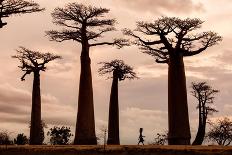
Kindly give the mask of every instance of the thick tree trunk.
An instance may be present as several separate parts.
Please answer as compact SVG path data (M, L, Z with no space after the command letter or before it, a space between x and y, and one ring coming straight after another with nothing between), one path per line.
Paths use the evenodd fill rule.
M195 139L192 144L193 145L202 145L203 141L204 141L205 133L206 121L204 117L204 115L202 111L202 107L200 105L199 107L199 122L197 134Z
M33 90L32 93L32 105L31 116L30 133L30 144L33 145L40 145L42 144L41 127L41 103L40 86L40 77L39 70L38 72L34 72Z
M192 144L193 145L202 145L202 144L204 140L205 132L204 131L205 129L203 124L199 124L197 134L195 139Z
M189 119L188 110L187 98L186 81L184 64L183 60L183 56L179 55L175 54L177 55L170 55L169 65L168 72L168 118L169 126L168 141L169 145L189 145L191 136L190 133Z
M91 73L91 61L89 57L89 47L86 45L82 45L81 62L81 67L80 80L79 89L78 110L77 115L76 130L75 135L74 144L85 145L93 145L97 144L95 129L94 110L93 99L92 76Z
M119 113L118 96L118 80L117 73L114 73L112 85L111 90L110 100L109 109L108 129L108 137L107 144L109 144L120 145L119 132Z

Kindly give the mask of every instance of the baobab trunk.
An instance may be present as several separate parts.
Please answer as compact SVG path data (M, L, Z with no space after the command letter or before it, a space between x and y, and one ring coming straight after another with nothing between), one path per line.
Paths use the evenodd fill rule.
M191 144L194 145L202 145L203 141L204 141L205 133L205 126L206 125L202 124L200 125L199 125L197 134L195 139L193 143Z
M183 60L183 56L177 53L175 53L171 55L170 56L168 72L168 118L169 126L168 141L169 145L189 145L191 136L190 134L189 119L188 111L187 98L186 81L184 64Z
M75 135L74 144L85 145L96 145L97 143L95 131L94 109L93 100L92 76L91 73L91 61L89 55L89 47L87 46L82 46L81 61L81 68L80 79L79 90L78 109Z
M114 71L113 80L111 90L110 100L109 111L108 129L108 137L107 144L109 144L120 145L119 134L119 114L118 97L118 79L116 71Z
M34 75L33 85L32 98L32 105L31 116L30 133L30 144L33 145L40 145L42 144L41 127L41 103L40 86L40 77L39 70L37 73L35 70Z
M203 118L202 119L203 115L202 117L203 113L202 115L202 109L201 111L202 107L200 105L199 107L199 122L198 129L195 140L193 141L192 145L201 145L203 142L205 134L205 131L203 130L205 130Z

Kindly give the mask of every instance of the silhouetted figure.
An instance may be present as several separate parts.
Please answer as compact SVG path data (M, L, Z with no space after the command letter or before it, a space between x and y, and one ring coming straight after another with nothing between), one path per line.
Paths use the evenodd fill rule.
M113 144L118 145L120 144L119 131L119 115L118 96L118 81L122 81L126 79L133 79L137 78L136 73L134 72L132 67L125 64L124 61L117 59L110 62L103 62L99 63L104 65L99 69L99 74L102 75L110 73L113 73L113 77L111 76L113 80L112 79L112 84L110 97L109 110L108 129L108 137L107 144Z
M139 132L140 132L138 140L139 140L138 145L141 143L144 145L144 140L145 142L144 137L146 137L142 135L143 129L144 128L140 128Z
M32 106L31 115L30 136L30 144L35 145L41 145L43 141L44 137L44 132L42 128L41 111L41 104L40 83L40 71L45 71L46 69L45 65L51 61L55 60L56 59L60 59L61 57L57 55L54 55L50 53L41 53L36 51L32 51L21 46L19 50L17 50L17 55L11 57L19 60L21 64L22 65L18 66L23 72L25 72L21 79L23 82L25 79L25 75L33 73L34 75L33 83L32 98Z
M189 18L185 19L181 19L174 17L163 17L158 19L153 22L137 22L137 27L134 31L127 29L124 30L124 33L134 38L135 39L134 43L138 45L142 52L146 53L154 57L157 63L161 63L168 64L168 125L169 129L168 133L168 141L169 145L189 145L191 136L190 131L188 110L187 95L186 80L184 63L183 58L193 56L198 54L222 40L222 37L215 33L211 31L206 32L198 33L198 30L194 35L194 31L201 28L203 22L197 18L191 19Z
M6 22L2 22L2 18L6 18L13 15L17 14L21 14L37 12L45 10L43 9L45 8L40 8L39 4L36 3L32 1L18 0L0 0L0 28L8 24Z
M125 45L127 45L127 40L123 39L115 39L109 42L107 41L97 41L107 32L113 31L115 30L114 26L116 22L114 19L105 18L105 16L109 11L109 9L98 7L87 6L77 3L70 3L63 8L56 8L52 14L53 20L55 24L63 27L63 29L58 31L54 30L48 31L46 35L50 36L51 40L59 42L70 40L75 41L81 44L81 58L80 76L79 89L78 108L74 144L85 145L96 145L97 141L95 131L95 122L94 113L93 94L92 81L91 64L91 60L89 54L91 48L97 46L106 45L117 46L120 48Z

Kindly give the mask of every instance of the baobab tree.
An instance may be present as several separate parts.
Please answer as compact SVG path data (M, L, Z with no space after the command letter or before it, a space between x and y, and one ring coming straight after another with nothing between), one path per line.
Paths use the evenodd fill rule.
M118 145L120 144L119 131L119 114L118 95L118 81L122 81L126 79L133 79L137 78L136 73L134 72L132 67L125 64L123 60L117 60L117 59L110 62L102 62L103 66L99 69L99 74L102 75L113 73L113 78L111 90L109 107L109 111L108 128L108 137L107 144L111 144Z
M7 25L7 23L2 21L2 18L6 18L12 16L12 15L23 14L37 12L45 10L43 9L45 8L40 8L39 4L32 1L18 0L0 0L0 28L1 28L6 25Z
M214 96L220 91L214 89L205 82L194 83L193 81L191 88L192 87L193 91L192 89L191 93L198 101L197 109L199 110L199 122L197 134L195 139L192 144L195 145L200 145L203 143L205 136L206 125L208 117L208 115L212 115L214 113L219 111L212 107L212 105L214 102L215 97Z
M215 142L219 145L222 145L227 146L231 144L232 140L232 122L229 118L225 117L223 119L219 119L215 122L210 122L211 127L207 135L208 140Z
M12 58L15 58L19 60L21 64L22 65L18 66L24 73L20 80L24 81L26 76L27 75L33 73L34 75L33 85L32 96L32 106L31 115L30 136L30 144L34 145L38 145L42 144L44 134L42 136L43 132L42 125L43 123L41 119L41 103L40 82L40 71L46 71L47 68L44 66L48 63L56 59L60 59L62 57L60 56L49 53L42 53L37 51L33 51L23 47L20 47L17 51L17 55L12 56Z
M134 43L139 46L141 51L154 57L157 63L164 63L168 64L168 113L169 131L168 140L170 145L175 144L190 144L190 132L188 111L186 81L184 65L183 57L187 57L199 54L208 48L216 44L223 39L216 33L209 31L210 32L194 33L194 31L200 29L202 24L204 22L197 18L191 19L189 18L185 19L181 19L174 17L163 17L158 19L153 22L137 22L137 28L133 31L129 29L124 29L124 34L131 36L135 39Z
M68 40L72 40L80 43L82 47L81 52L80 61L81 59L81 68L79 90L78 107L76 127L75 135L74 144L97 144L95 129L94 111L93 98L92 77L91 70L91 60L89 54L90 48L103 45L109 45L116 46L120 48L125 45L128 45L127 40L123 39L115 39L111 42L106 41L102 41L98 42L98 39L102 38L106 32L115 31L115 26L116 20L107 18L105 16L109 11L109 9L103 8L99 8L91 6L87 6L77 3L70 3L63 8L56 8L52 14L54 20L53 22L58 25L64 27L64 29L59 31L53 30L47 32L47 34L51 40L60 42Z

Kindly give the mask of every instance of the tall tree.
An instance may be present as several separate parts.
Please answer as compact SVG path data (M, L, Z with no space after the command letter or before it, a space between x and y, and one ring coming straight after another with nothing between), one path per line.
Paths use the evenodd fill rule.
M45 8L40 8L39 4L36 3L32 1L18 0L0 0L0 29L8 23L2 21L2 18L5 18L13 15L22 14L37 12L45 10L43 9Z
M105 14L109 13L109 9L103 8L99 8L90 6L86 6L78 3L71 3L62 8L56 8L52 14L53 20L54 18L54 23L65 28L65 29L58 31L48 31L46 34L50 36L51 40L61 42L67 40L74 40L82 45L80 60L81 58L81 68L79 90L78 107L76 127L75 135L74 144L97 144L95 129L94 111L93 98L92 77L91 70L91 60L89 56L89 52L91 47L103 45L115 45L119 48L125 45L127 45L127 41L123 39L115 39L111 42L104 41L100 42L97 42L98 39L103 37L103 34L115 30L114 26L116 22L115 19L111 19L105 18Z
M222 145L227 146L231 144L232 140L232 122L229 118L225 117L223 119L219 119L215 122L210 122L211 128L207 134L207 138L212 141L217 143L218 145Z
M170 145L175 144L190 144L190 132L188 111L187 98L186 81L184 65L183 57L193 56L198 54L222 40L222 38L216 33L210 31L206 32L198 33L194 34L194 30L200 29L203 22L199 19L196 18L192 19L189 18L185 19L181 19L173 17L163 17L158 19L153 22L137 22L137 27L134 31L127 29L123 30L125 34L131 36L137 40L134 43L140 47L141 51L154 57L155 57L157 63L164 63L168 64L168 109L169 135L168 139ZM142 38L141 34L147 36Z
M43 129L40 129L43 127L43 123L41 120L41 105L40 84L40 71L46 71L46 69L45 65L51 61L62 58L60 56L49 53L42 53L37 51L33 51L25 48L24 47L20 47L17 51L17 55L12 56L12 58L15 58L19 60L21 64L22 65L18 66L23 72L25 72L21 79L23 82L25 79L25 75L33 73L34 75L33 87L32 94L32 106L31 115L30 136L30 144L34 145L38 145L42 144L43 138L43 133L44 133Z
M126 79L133 79L137 78L136 73L134 72L132 67L125 64L123 60L117 60L117 59L110 62L102 62L103 66L99 69L99 74L102 75L110 73L113 73L113 79L112 83L110 99L109 108L108 130L108 137L107 144L113 144L118 145L120 144L119 133L119 114L118 95L118 81L122 81Z
M215 97L214 96L220 91L214 89L205 82L194 83L193 81L191 88L192 86L193 91L191 91L191 93L198 101L197 109L199 110L199 122L197 134L195 139L192 144L195 145L200 145L203 143L205 135L206 125L208 117L208 115L212 115L213 113L218 112L215 108L211 107L214 102Z

